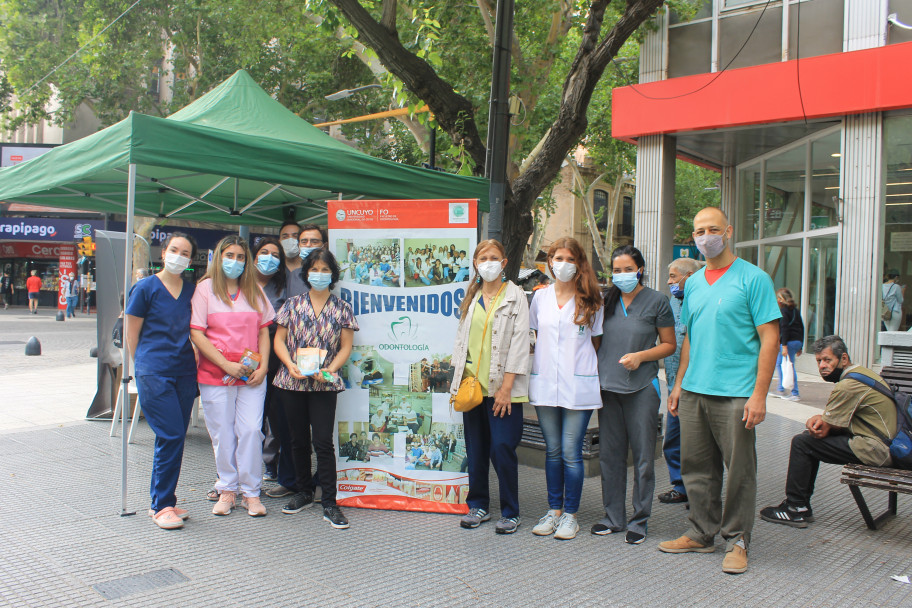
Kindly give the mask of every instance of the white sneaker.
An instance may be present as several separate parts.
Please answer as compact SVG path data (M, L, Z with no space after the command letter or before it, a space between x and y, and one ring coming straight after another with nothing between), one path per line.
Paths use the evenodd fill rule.
M558 518L556 510L549 510L546 515L541 518L536 526L532 530L533 534L540 536L547 536L553 534L556 528L556 525Z
M564 540L574 539L579 530L579 526L575 514L564 513L557 522L558 523L554 537L555 539Z

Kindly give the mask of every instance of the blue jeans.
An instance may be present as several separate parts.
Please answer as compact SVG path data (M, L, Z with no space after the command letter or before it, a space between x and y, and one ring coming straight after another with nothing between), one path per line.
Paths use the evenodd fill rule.
M572 410L561 407L543 406L535 406L536 411L541 429L546 443L546 479L549 509L562 510L573 515L578 511L585 474L582 458L582 444L591 415L592 410Z
M467 279L469 274L469 268L460 268L456 274L453 282L459 282L463 281Z
M794 340L787 343L787 347L788 359L792 362L794 381L794 385L791 391L791 395L795 396L799 396L797 373L795 366L795 359L797 352L801 350L803 346L802 341ZM781 365L782 361L781 344L778 351L776 365L778 377L778 390L783 393L784 389L782 379L782 370Z
M678 417L667 414L666 419L665 435L663 445L663 451L666 463L669 473L670 482L675 490L683 494L687 494L682 480L681 471L681 453L680 430L680 422Z
M489 469L492 463L499 482L501 516L506 518L519 516L518 465L516 450L522 435L523 415L523 404L512 404L510 413L501 418L493 414L494 397L485 397L481 404L463 414L466 454L466 461L462 464L468 468L469 490L466 501L469 508L481 508L490 511Z
M180 473L185 439L193 404L197 393L197 375L172 376L141 375L136 377L138 393L143 413L155 435L151 481L151 508L156 511L176 505L175 491Z
M75 310L78 303L79 296L66 296L66 317L75 317Z

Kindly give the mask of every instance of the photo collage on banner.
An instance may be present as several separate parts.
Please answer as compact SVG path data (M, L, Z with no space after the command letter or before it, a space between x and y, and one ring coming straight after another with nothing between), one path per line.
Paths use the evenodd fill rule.
M454 412L449 402L449 389L453 379L451 356L459 320L459 307L466 292L471 271L471 256L477 241L477 200L419 200L411 201L328 201L329 245L343 272L335 293L351 305L361 330L355 332L353 352L340 373L347 389L339 395L336 418L338 503L343 506L465 514L468 480L465 470L465 445L461 413Z

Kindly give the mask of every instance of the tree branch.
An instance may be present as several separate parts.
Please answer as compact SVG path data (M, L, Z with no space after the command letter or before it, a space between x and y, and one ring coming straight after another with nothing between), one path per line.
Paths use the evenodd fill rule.
M382 5L382 13L380 25L392 35L397 35L396 20L397 0L383 0Z
M475 165L473 169L476 174L483 174L486 153L486 149L474 119L475 109L469 100L457 93L450 84L441 78L429 64L406 49L396 35L389 32L368 13L357 0L330 0L346 17L357 30L362 41L374 50L386 68L400 79L410 91L426 103L434 114L437 122L451 137L455 144L463 146Z

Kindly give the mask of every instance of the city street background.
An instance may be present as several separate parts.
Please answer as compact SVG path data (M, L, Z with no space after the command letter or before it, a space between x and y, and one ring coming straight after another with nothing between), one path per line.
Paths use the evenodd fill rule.
M130 446L128 506L135 516L120 517L121 436L109 437L110 423L83 420L95 392L96 360L88 357L95 340L95 316L55 322L53 310L30 315L22 308L0 311L0 352L6 367L0 395L0 534L5 546L0 558L0 605L9 606L647 606L912 606L912 586L891 580L891 575L912 575L912 499L900 494L898 515L877 532L867 530L846 486L838 483L840 467L822 465L813 504L817 521L803 530L756 521L747 573L736 577L721 573L722 540L714 554L667 555L656 550L659 542L677 537L687 529L684 506L654 503L647 541L638 547L624 544L622 536L594 537L587 530L602 516L599 478L586 479L579 519L582 530L576 539L563 542L530 534L535 521L547 510L544 471L520 466L522 525L515 536L495 536L493 522L471 531L459 528L458 517L432 514L346 509L352 528L336 531L323 521L318 507L291 516L280 513L283 500L264 498L269 516L254 519L239 510L224 518L212 516L205 496L216 476L211 445L203 423L190 428L178 494L179 505L192 513L184 530L160 531L146 516L153 435L143 422ZM759 485L757 509L782 501L790 438L825 402L830 386L811 376L800 375L801 404L769 397L767 419L758 429ZM668 490L667 471L662 460L656 462L656 493ZM42 342L42 356L24 357L25 342L34 335ZM869 505L879 513L886 504L886 493L866 490ZM495 482L492 502L495 520L498 514Z

